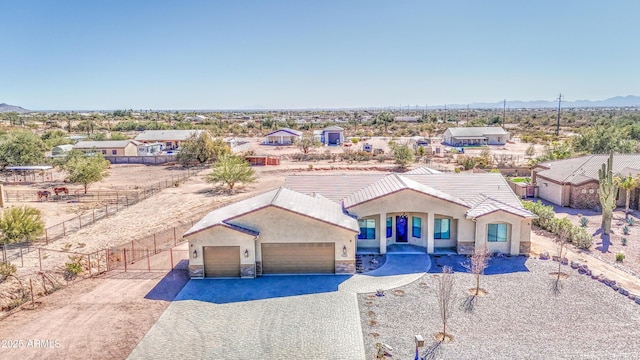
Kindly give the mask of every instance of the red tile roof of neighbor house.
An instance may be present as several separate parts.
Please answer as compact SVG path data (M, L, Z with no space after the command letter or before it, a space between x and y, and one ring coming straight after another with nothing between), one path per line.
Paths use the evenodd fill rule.
M592 181L598 181L599 177L598 172L601 167L607 162L609 154L597 154L568 159L558 160L537 164L534 168L542 168L543 170L538 171L537 175L556 182L577 185ZM640 154L615 154L613 161L613 170L614 174L619 174L623 176L630 174L634 175L640 171Z

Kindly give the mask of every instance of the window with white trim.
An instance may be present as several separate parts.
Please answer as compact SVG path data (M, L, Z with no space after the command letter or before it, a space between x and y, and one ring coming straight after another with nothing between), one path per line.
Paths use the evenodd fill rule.
M490 242L507 242L507 232L508 224L488 224L488 228L487 241Z

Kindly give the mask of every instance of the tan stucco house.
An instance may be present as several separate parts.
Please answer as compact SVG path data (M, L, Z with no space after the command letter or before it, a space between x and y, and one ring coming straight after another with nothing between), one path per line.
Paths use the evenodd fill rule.
M443 133L443 143L454 146L495 145L505 145L511 135L501 127L450 127Z
M386 253L389 244L410 244L423 248L426 253L453 252L468 254L476 247L485 246L491 251L514 255L528 254L530 246L531 219L536 216L525 209L500 174L450 174L419 171L402 174L338 175L292 175L287 178L283 187L211 212L184 234L190 245L190 272L192 277L242 276L252 277L264 274L291 273L355 273L355 253L359 251Z
M117 141L80 141L73 145L73 149L82 151L86 153L90 153L95 152L100 153L106 156L134 156L138 155L138 142L130 140L119 140Z
M596 155L589 155L575 158L539 163L532 167L532 182L538 189L538 197L560 206L582 209L593 209L600 206L598 191L599 191L599 179L598 170L608 161L609 155L600 154ZM640 173L640 154L615 154L613 161L613 173L625 177L629 175L635 176ZM639 192L637 188L631 192L630 207L638 210ZM616 202L617 206L625 206L626 191L619 190Z

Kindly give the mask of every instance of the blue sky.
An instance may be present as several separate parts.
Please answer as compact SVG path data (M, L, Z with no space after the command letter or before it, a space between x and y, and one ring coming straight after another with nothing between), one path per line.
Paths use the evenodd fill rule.
M553 100L561 91L567 100L602 99L619 95L640 95L639 27L636 22L640 11L640 1L546 1L478 0L426 1L328 0L318 1L232 0L204 1L126 0L3 1L0 16L1 49L0 58L0 101L36 110L73 109L189 109L308 108L457 104L506 100Z

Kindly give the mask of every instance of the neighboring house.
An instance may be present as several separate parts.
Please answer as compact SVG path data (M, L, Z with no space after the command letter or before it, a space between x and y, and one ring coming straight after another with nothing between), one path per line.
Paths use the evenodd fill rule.
M73 149L79 150L87 153L91 153L95 152L110 156L138 156L138 146L141 143L131 140L120 140L118 141L80 141L73 146Z
M394 119L394 121L399 122L411 122L413 123L418 121L419 119L419 117L415 116L396 116Z
M162 151L164 145L162 143L156 142L154 143L139 143L137 147L137 155L140 156L150 156L159 155L163 152Z
M266 135L263 144L276 145L290 145L294 144L296 140L301 137L303 132L287 128L281 128Z
M443 143L453 146L463 146L486 145L504 145L509 139L509 133L501 127L453 127L446 130L443 135Z
M60 145L53 147L52 152L52 157L59 157L66 156L74 147L74 145L70 144L62 144L64 145Z
M593 209L600 206L599 197L599 169L607 162L609 155L589 155L575 158L539 163L532 167L532 182L538 187L538 197L560 206L582 209ZM615 154L613 161L613 172L620 176L637 175L640 171L640 154ZM630 207L638 210L638 188L631 193ZM616 202L617 206L625 206L626 191L619 190Z
M321 130L314 130L314 137L324 145L340 145L344 143L344 129L340 127L336 126L331 126Z
M421 170L402 174L326 175L294 175L287 177L284 187L212 211L184 234L190 245L190 272L193 277L239 276L248 277L265 274L292 273L355 273L355 253L359 250L386 253L388 244L409 244L423 248L426 253L441 253L456 252L469 255L477 246L485 246L492 252L499 252L513 255L528 254L530 246L531 219L537 217L524 208L501 174L447 174Z
M158 142L163 144L163 150L174 150L180 148L180 143L189 139L194 134L198 136L205 131L203 130L146 130L136 136L134 140L144 143L154 143Z

